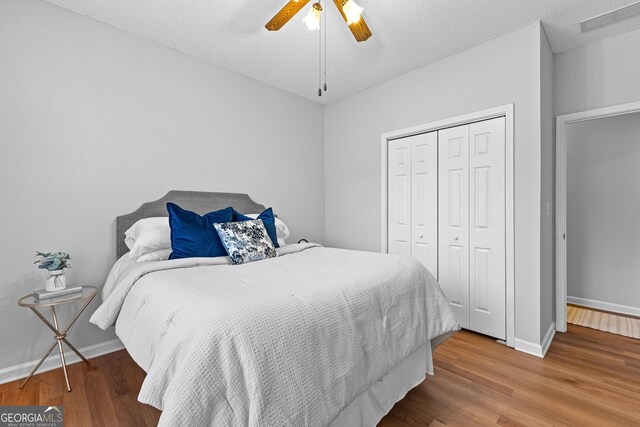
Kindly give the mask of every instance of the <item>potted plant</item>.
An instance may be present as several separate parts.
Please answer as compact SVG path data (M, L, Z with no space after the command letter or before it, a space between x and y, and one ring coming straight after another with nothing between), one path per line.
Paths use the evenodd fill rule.
M70 257L68 253L62 252L49 253L37 252L36 256L41 257L33 263L38 265L38 269L46 269L49 273L50 277L46 280L45 291L51 291L66 289L66 278L64 268L71 268L69 263Z

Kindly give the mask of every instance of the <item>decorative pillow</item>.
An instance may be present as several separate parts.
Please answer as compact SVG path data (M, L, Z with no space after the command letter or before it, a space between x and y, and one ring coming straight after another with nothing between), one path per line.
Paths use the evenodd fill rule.
M276 217L275 219L275 223L277 239L279 246L282 246L286 244L286 240L290 235L290 231L285 223L280 219ZM258 218L259 214L255 213L251 214L247 214L244 216L254 219Z
M233 221L237 222L240 221L248 221L254 219L259 219L263 221L265 228L272 243L276 248L279 247L276 228L276 219L274 214L272 208L268 208L260 214L255 218L252 218L244 215L234 210L233 213Z
M162 250L171 249L171 235L168 217L152 217L139 220L125 232L125 243L130 250L127 256L131 259L138 259L147 254Z
M233 264L240 264L276 257L277 253L273 244L267 233L262 219L237 222L221 223L213 224Z
M224 223L232 221L233 211L232 207L209 213L203 216L194 212L183 209L177 205L172 203L167 203L167 208L169 215L169 221L171 232L171 242L172 252L168 259L175 259L195 257L218 257L227 255L225 248L213 227L213 223Z

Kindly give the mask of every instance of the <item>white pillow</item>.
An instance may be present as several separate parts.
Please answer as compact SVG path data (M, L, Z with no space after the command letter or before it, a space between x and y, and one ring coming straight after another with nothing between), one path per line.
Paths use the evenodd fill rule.
M275 218L275 222L277 238L279 246L286 245L286 239L290 236L290 232L286 224L278 218ZM261 214L248 214L244 216L246 216L255 219Z
M153 217L139 220L125 232L125 243L130 250L128 255L130 259L137 259L144 255L152 253L157 251L171 249L171 234L168 217Z
M169 248L170 249L162 249L157 251L151 252L144 254L136 259L136 262L157 261L164 261L168 259L173 249Z

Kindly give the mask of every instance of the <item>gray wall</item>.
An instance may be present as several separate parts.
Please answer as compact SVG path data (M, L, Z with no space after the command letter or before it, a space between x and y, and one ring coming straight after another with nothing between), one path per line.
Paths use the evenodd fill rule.
M572 124L567 127L567 279L568 295L583 298L640 308L640 113L637 113Z
M0 228L3 275L0 279L0 320L3 325L24 324L23 329L1 328L0 368L37 358L49 335L32 314L15 306L16 297L42 285L43 276L31 263L34 250L65 250L72 253L74 267L68 272L70 282L101 285L114 259L114 218L172 189L249 192L256 201L274 206L293 231L292 240L303 237L335 246L374 251L380 250L380 133L513 102L516 107L516 337L531 342L539 342L553 317L553 216L546 216L546 202L553 208L553 115L640 100L640 56L631 54L640 47L640 29L554 56L538 23L324 107L112 28L34 0L0 0L0 196L5 202ZM102 333L85 321L70 337L81 347L114 338L112 332ZM241 157L241 166L229 161Z
M555 60L555 114L559 115L636 101L640 101L640 29L614 37L606 39L556 55Z
M560 115L632 102L640 102L640 54L640 29L586 45L557 55L554 59L554 98L555 114ZM610 258L611 252L604 253L602 244L593 241L594 237L593 233L603 233L602 238L608 241L619 232L609 226L605 229L587 231L584 235L579 231L577 236L571 231L571 227L579 227L579 223L571 224L571 214L568 212L568 231L571 237L568 241L568 295L614 303L639 306L637 294L634 301L633 292L637 292L637 286L633 281L623 285L609 279L597 288L592 287L593 278L587 278L592 272L597 278L610 271L604 264L610 265L623 259ZM593 149L602 150L601 155L613 162L629 162L636 158L630 154L631 158L614 160L624 149L621 141L615 141L609 136L602 135L599 125L610 127L605 120L568 126L568 132L574 132L582 126L593 127L594 135L585 135L588 139L595 138L596 134L603 136L606 145L599 144ZM589 207L592 211L575 214L583 216L577 221L586 221L594 215L601 215L603 206L593 204ZM594 257L594 251L600 251L604 258L592 265L576 264L582 256ZM611 277L631 275L637 263L634 259L622 268L626 271L615 273ZM594 247L586 247L583 255L576 253L577 239L589 239L583 244L594 244ZM608 182L619 172L603 170L603 178ZM627 249L632 249L632 239L625 236L621 244ZM587 290L578 289L578 281L580 277L585 277ZM605 287L626 286L625 290L606 292ZM619 191L614 191L606 197L620 197ZM589 161L589 152L583 153L585 163ZM631 197L639 198L637 191L626 201L632 203ZM601 269L593 271L594 265L601 265ZM568 180L575 179L569 170ZM624 212L611 213L611 215L624 215ZM607 168L604 163L597 168ZM572 202L570 194L568 202ZM628 301L623 296L628 295ZM572 144L571 136L568 141ZM610 171L614 175L607 175Z
M387 132L515 102L515 185L517 193L515 198L516 306L516 337L531 343L540 343L540 290L541 162L541 26L538 23L478 46L329 105L325 108L325 238L327 245L379 252L381 245L381 134Z
M540 110L541 124L541 211L540 215L541 221L540 252L540 340L542 341L555 319L555 243L554 238L555 224L554 207L555 193L554 188L555 160L554 91L554 56L544 30L541 34L541 84L540 88L541 98Z
M16 306L17 298L43 285L43 276L32 263L35 250L66 250L74 257L68 276L70 283L101 286L115 258L115 216L135 210L141 202L156 199L171 189L247 192L257 201L270 206L290 225L293 240L302 237L323 242L323 106L204 63L164 47L47 4L31 0L1 1L0 6L0 194L3 205L0 224L0 267L0 368L39 358L52 336L30 311ZM70 337L79 348L114 338L113 331L101 332L84 317Z

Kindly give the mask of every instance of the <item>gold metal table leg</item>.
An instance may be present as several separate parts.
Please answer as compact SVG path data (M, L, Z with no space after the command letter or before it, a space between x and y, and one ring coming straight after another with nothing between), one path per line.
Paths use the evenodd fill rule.
M34 312L57 336L55 337L62 336L61 340L73 351L86 363L89 364L89 362L66 338L66 332L61 332L48 321L37 309L31 308ZM72 324L76 322L77 316L74 320L66 330L68 330Z
M63 331L60 331L56 313L54 306L51 306L52 315L54 324L53 325L34 307L30 307L33 312L56 334L54 342L38 363L32 370L27 378L26 377L19 386L21 390L27 382L28 382L52 351L57 345L59 351L62 367L64 374L68 392L72 391L71 390L62 343L63 342L86 363L89 364L88 360L72 345L68 341L66 338L67 333L92 301L95 295L88 299L73 319Z
M61 340L79 357L80 357L82 361L83 361L87 364L91 364L90 363L77 349L66 340L66 338L62 338Z
M57 335L56 338L59 352L62 366L65 378L67 389L69 393L71 390L64 353L64 350L62 344L63 335ZM54 324L56 331L59 331L58 321L55 309L55 306L51 306L52 315Z
M38 363L32 370L28 376L20 385L19 388L22 389L29 379L34 375L37 370L52 351L55 347L57 345L57 341L54 341L54 342Z

